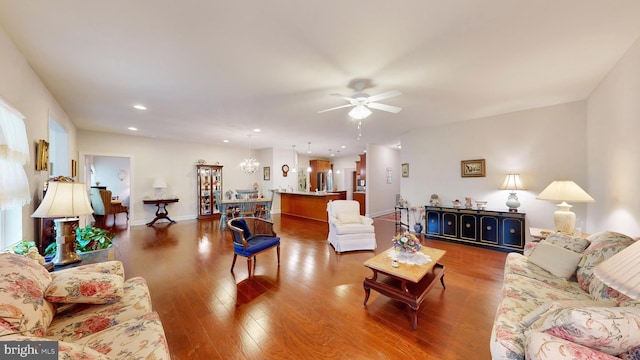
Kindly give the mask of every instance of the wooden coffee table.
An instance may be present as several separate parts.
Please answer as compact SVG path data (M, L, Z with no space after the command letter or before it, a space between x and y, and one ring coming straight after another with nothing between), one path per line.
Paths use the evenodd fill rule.
M373 272L373 276L365 279L363 284L365 292L364 306L369 298L371 289L375 290L384 295L390 298L407 304L411 308L412 324L413 329L417 330L417 313L420 305L436 282L438 278L445 289L444 274L445 267L437 262L445 255L446 251L422 246L420 251L431 258L432 262L422 265L412 265L400 262L397 268L392 267L392 260L386 253L394 248L387 250L364 262L364 266L370 268Z

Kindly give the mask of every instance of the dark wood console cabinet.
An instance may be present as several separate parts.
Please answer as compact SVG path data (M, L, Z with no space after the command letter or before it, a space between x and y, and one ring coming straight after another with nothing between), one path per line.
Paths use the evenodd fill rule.
M425 206L426 227L425 234L428 238L458 242L479 246L507 252L523 252L525 243L525 214L521 213L471 209L462 209L447 207L441 207Z

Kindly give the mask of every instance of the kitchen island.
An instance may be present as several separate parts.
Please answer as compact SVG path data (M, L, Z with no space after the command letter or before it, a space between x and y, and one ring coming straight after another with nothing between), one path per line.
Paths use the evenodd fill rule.
M290 215L319 221L328 222L326 208L329 201L342 199L342 200L346 199L346 191L342 191L326 193L304 192L287 192L277 191L274 193L280 194L281 200L281 214Z

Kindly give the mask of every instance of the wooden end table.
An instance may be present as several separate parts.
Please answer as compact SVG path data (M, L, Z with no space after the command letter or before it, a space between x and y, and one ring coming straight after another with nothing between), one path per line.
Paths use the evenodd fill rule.
M417 313L420 305L436 282L438 278L445 289L444 274L445 267L437 262L445 255L446 251L422 246L421 252L431 257L432 262L422 265L412 265L400 262L397 268L392 267L392 259L387 255L387 251L396 251L391 248L364 262L364 266L370 268L373 272L373 276L365 279L363 284L365 292L364 306L369 298L371 288L388 297L406 304L411 308L412 328L417 330Z
M159 220L164 219L168 220L172 225L176 222L169 218L168 213L166 209L166 205L170 203L175 203L179 201L179 199L176 198L172 199L147 199L143 200L143 204L155 204L157 208L154 219L150 222L145 225L150 226L155 224Z

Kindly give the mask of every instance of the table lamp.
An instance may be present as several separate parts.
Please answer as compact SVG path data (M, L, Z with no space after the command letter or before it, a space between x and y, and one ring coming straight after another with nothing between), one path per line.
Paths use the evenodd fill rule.
M81 261L83 259L75 252L76 234L76 230L79 224L77 216L86 215L93 213L87 194L87 189L85 183L61 182L50 182L48 186L46 194L42 202L31 216L37 218L41 218L64 217L65 218L54 219L56 238L57 250L53 260L54 265L63 265Z
M503 184L500 188L500 190L511 190L510 194L508 197L506 204L509 208L509 212L517 212L520 205L517 195L515 191L518 190L524 190L526 189L520 179L519 174L507 174Z
M635 300L640 300L640 268L639 264L640 254L640 240L636 242L598 265L594 269L594 275L607 285L621 293Z
M167 188L167 184L164 177L155 177L152 186L155 190L155 198L158 199L163 199L164 195L164 191L163 189Z
M566 202L594 202L595 200L579 186L574 181L554 181L544 189L536 198L541 200L560 201L562 202L556 206L559 208L554 213L554 221L557 231L562 233L573 234L576 216L571 210L572 205Z

